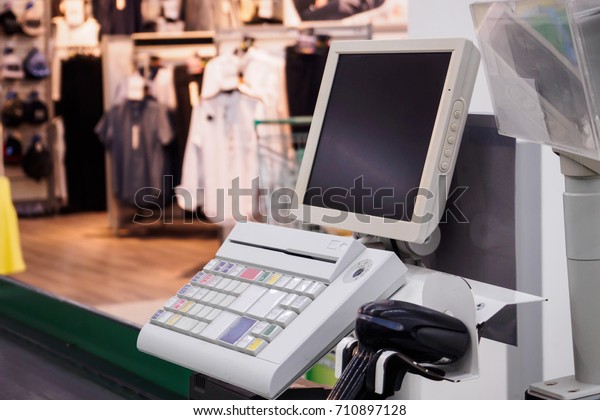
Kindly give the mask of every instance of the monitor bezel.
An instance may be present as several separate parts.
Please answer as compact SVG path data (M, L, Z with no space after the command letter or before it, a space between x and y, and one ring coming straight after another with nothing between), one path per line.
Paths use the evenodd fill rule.
M470 100L479 66L479 53L473 44L467 39L427 39L418 40L334 41L331 45L296 186L293 207L294 214L304 222L324 226L328 226L360 233L415 243L424 243L437 226L444 209L449 190L467 114ZM385 54L420 53L451 52L450 61L419 186L420 190L432 192L434 198L425 198L425 194L417 196L411 221L387 219L381 217L354 213L303 204L315 157L339 58L343 54ZM463 110L458 129L454 132L455 142L447 171L440 171L439 164L445 146L454 105L458 100L463 102Z

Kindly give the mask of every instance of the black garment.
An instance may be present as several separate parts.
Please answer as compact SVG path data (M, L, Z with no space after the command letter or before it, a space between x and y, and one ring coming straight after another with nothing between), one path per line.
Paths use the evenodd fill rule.
M61 72L62 78L61 101L58 105L57 109L63 117L65 130L65 144L66 148L65 161L69 199L68 211L101 211L106 209L105 164L105 152L94 131L95 126L102 116L103 111L102 67L100 58L88 56L77 56L63 62Z
M53 163L51 154L47 148L42 144L40 135L36 135L32 140L30 145L26 153L23 158L22 163L23 170L27 176L38 181L49 176L51 174L53 167Z
M60 4L62 0L51 0L51 16L52 18L60 16L62 16L62 12L60 10Z
M175 114L175 130L176 156L173 168L174 181L177 185L181 177L181 171L183 164L184 154L190 128L192 110L189 85L193 82L197 82L200 93L202 86L203 74L189 74L187 65L175 66L174 73L174 81L176 93L177 107Z
M22 32L21 27L16 16L11 8L6 8L0 13L0 26L5 34L11 36L9 35L14 35Z
M3 106L1 113L1 121L4 126L14 128L20 126L24 122L26 113L26 105L19 97L16 93L9 93L8 97Z
M286 50L286 74L287 92L290 116L312 116L314 111L327 58L328 48L323 48L319 49L313 54L306 54L298 53L294 47L288 47Z
M39 125L43 124L47 122L49 117L48 109L45 103L44 103L39 99L39 95L36 91L29 93L28 100L25 104L25 113L24 118L27 123L34 125Z
M94 16L101 26L100 35L107 34L130 34L143 31L142 30L141 0L126 0L124 10L118 10L116 6L116 1L98 0L93 0L93 10Z

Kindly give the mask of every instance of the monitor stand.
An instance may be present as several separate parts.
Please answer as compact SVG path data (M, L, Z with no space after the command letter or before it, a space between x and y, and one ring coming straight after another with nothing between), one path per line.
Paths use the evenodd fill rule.
M600 399L600 321L600 305L597 301L600 297L600 162L560 152L561 171L565 178L564 210L571 318L573 342L575 375L545 381L531 385L527 393L527 397L554 399Z

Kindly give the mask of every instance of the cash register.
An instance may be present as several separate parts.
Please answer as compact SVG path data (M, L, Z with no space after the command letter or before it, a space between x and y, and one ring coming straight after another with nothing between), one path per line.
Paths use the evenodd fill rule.
M292 216L314 225L335 227L355 232L353 238L265 224L238 222L213 258L153 314L138 336L138 349L265 398L276 398L353 330L358 307L369 302L403 293L408 298L427 273L419 267L409 266L398 256L435 246L437 227L445 206L479 63L479 51L466 39L435 39L427 40L341 41L332 43L295 192ZM433 280L441 296L424 300L442 301L452 293L452 282ZM454 316L464 311L471 325L476 322L472 298L466 309L456 308ZM462 364L462 376L476 368L476 357ZM478 337L471 326L472 346L476 347ZM413 285L407 284L412 276L417 279ZM474 282L464 290L477 289Z

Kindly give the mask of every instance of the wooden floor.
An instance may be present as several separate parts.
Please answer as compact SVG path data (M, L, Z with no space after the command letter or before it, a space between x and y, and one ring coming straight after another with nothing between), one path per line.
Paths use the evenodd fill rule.
M21 242L28 271L12 276L19 280L83 304L98 307L164 299L170 296L214 255L219 245L215 230L197 231L193 233L116 237L108 227L106 213L87 213L83 214L20 220Z

